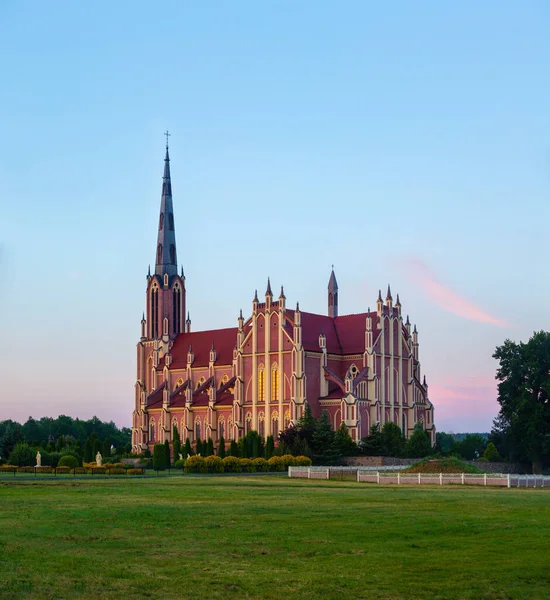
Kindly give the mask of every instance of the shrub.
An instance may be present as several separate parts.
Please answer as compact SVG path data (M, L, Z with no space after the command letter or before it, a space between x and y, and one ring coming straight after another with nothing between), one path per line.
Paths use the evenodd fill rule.
M130 475L143 475L144 473L144 469L142 468L130 468L132 469L128 469L127 474Z
M241 458L240 460L239 458L239 463L243 472L255 472L255 466L250 458Z
M206 463L205 458L201 456L195 455L186 460L184 470L187 473L203 473L207 472L207 467Z
M166 457L165 444L159 443L154 445L153 456L153 468L156 470L165 470L167 466L167 461Z
M174 465L175 468L178 469L184 469L186 461L186 459L180 459L182 460L177 460Z
M106 472L106 471L105 467L95 467L92 469L90 469L90 473L92 473L92 470L94 475L99 474L105 474Z
M305 456L299 456L295 457L295 466L310 466L312 465L312 461L309 457Z
M278 472L285 471L285 464L281 457L277 456L272 456L268 461L270 471L276 471Z
M489 462L489 458L488 460L485 456L483 456L481 457L477 459L476 458L476 462Z
M49 466L41 466L36 468L36 472L39 473L51 473L53 472L53 468Z
M210 455L205 460L206 465L208 473L224 473L224 465L223 460L218 456Z
M17 472L22 473L33 473L34 471L34 467L30 466L22 466L17 469Z
M84 462L83 465L84 468L89 469L94 468L97 466L96 462Z
M489 442L484 452L483 456L487 461L492 462L498 462L502 460L502 459L494 443L493 442Z
M74 473L79 474L86 474L87 472L87 470L83 467L77 467L74 469Z
M234 456L228 456L221 460L223 461L224 467L225 472L230 472L234 473L241 472L242 468L240 464L240 459Z
M119 475L122 474L126 474L126 469L122 468L110 467L112 468L107 468L106 471L109 474L115 474Z
M71 469L73 469L79 466L79 461L73 456L69 454L62 456L59 460L58 464L58 468L63 467L68 467Z
M290 454L286 454L280 457L283 462L285 468L289 467L290 466L296 466L296 458Z
M112 465L116 468L124 468L127 466L123 463L121 462L117 462Z
M259 472L265 472L269 471L269 464L267 460L263 458L259 457L252 461L256 471Z
M72 469L70 467L66 466L59 466L57 467L56 468L56 473L59 474L66 474L70 473Z

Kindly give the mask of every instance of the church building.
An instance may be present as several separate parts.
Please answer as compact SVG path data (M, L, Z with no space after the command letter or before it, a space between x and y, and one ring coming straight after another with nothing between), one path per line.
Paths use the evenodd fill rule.
M328 280L326 315L305 312L298 306L289 309L282 285L277 298L273 293L269 279L261 302L256 291L252 301L250 314L244 316L241 310L235 327L193 332L186 308L186 281L182 270L178 271L168 143L166 149L154 273L147 274L146 309L141 322L141 336L137 346L137 372L132 429L133 452L139 452L172 438L173 425L177 426L182 441L212 438L216 446L221 436L227 441L236 440L255 429L262 437L275 436L301 417L307 401L316 417L326 408L335 430L343 421L356 442L368 434L372 425L393 422L409 437L416 423L421 423L435 444L434 408L428 397L428 385L421 373L417 327L411 327L408 315L404 321L398 294L394 303L389 285L385 298L379 293L375 309L358 314L340 315L338 309L338 283L333 269Z

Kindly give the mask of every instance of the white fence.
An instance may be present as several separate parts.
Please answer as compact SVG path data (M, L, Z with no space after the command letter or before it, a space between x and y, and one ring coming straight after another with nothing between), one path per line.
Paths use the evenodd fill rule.
M461 473L457 474L441 473L437 474L423 473L414 474L396 472L396 467L289 467L288 473L289 477L315 479L322 479L326 480L347 474L351 475L355 474L358 482L382 484L415 485L427 485L431 484L442 485L446 484L465 485L475 485L509 487L550 487L550 476L534 475L500 474L479 474ZM404 466L399 468L399 471L408 467Z

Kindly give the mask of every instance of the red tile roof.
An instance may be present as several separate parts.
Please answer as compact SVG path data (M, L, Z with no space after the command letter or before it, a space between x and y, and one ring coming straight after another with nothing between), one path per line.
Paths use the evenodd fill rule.
M234 399L234 394L228 391L225 391L218 395L217 402L216 400L216 405L223 405L221 406L229 405L233 405Z
M223 329L184 333L178 335L171 350L172 360L171 369L184 368L187 363L187 354L191 344L194 356L194 361L193 366L208 366L210 353L213 342L216 353L216 364L231 365L233 358L233 352L237 339L238 328ZM164 368L164 361L161 361L160 368Z
M152 392L148 395L147 400L147 409L153 408L157 408L162 407L163 401L163 391L165 387L165 382L164 382Z

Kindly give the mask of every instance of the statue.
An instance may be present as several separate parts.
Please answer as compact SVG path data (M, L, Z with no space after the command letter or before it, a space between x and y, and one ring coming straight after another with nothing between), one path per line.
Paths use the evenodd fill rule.
M178 453L179 459L179 460L183 460L183 456L182 453Z
M102 456L100 452L98 451L96 455L96 466L101 467L102 465Z
M36 455L36 467L41 467L41 454L39 450Z

